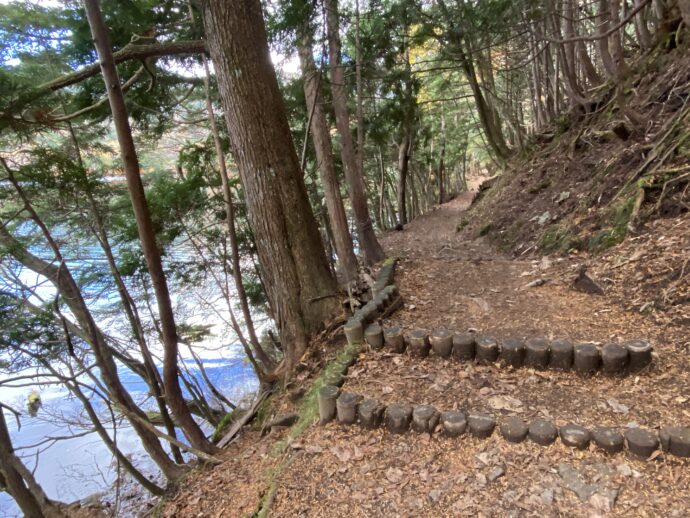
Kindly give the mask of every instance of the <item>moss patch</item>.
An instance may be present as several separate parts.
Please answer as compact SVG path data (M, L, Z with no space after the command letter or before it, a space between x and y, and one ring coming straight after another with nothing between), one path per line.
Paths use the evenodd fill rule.
M612 223L612 226L601 231L590 237L587 246L588 250L595 252L599 252L605 250L622 242L627 233L627 226L631 217L635 201L635 197L630 197L623 202L617 205L607 214L606 219Z
M479 230L476 237L481 237L486 235L490 233L492 229L492 223L488 223L484 225L483 225Z
M572 235L569 229L559 226L555 226L548 229L543 235L540 242L539 247L543 252L548 253L565 252L575 246L577 242Z
M469 220L465 219L464 219L459 223L457 224L456 228L456 232L459 232L463 230L469 224Z
M225 431L232 423L236 415L237 409L233 409L232 411L225 414L216 427L212 435L211 440L214 444L221 439Z
M362 349L362 344L357 343L347 345L338 352L335 358L326 364L307 392L302 398L298 412L298 421L288 430L287 439L276 443L271 450L270 455L277 457L285 454L290 442L300 435L318 419L318 403L317 398L319 390L331 379L342 375L343 364L347 363L358 356ZM268 516L271 502L277 489L277 480L279 476L289 463L289 458L286 459L266 473L268 490L259 505L259 509L253 516L259 518Z

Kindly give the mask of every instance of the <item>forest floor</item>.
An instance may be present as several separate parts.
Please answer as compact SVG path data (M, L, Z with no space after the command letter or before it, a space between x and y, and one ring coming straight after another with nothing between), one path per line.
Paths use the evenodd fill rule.
M383 324L402 324L405 329L446 327L458 331L474 329L503 338L511 335L561 337L598 343L635 338L649 339L656 351L652 368L638 375L624 378L595 377L584 379L572 373L482 366L434 357L419 359L383 351L365 351L348 374L343 390L383 401L433 405L441 411L453 409L488 410L498 416L517 415L528 421L538 415L561 425L572 421L588 427L605 424L622 428L632 423L653 429L668 424L690 424L690 348L688 304L675 305L671 315L648 305L641 313L638 306L654 295L654 276L668 277L669 263L690 255L690 215L654 222L650 232L628 239L599 257L576 252L566 257L510 258L482 238L471 240L455 230L473 196L467 193L408 224L402 232L391 232L382 239L388 254L400 258L395 278L406 305ZM192 477L162 511L165 516L244 516L254 514L270 483L274 486L269 516L568 516L628 515L643 516L687 516L690 499L690 461L659 455L645 462L622 453L610 457L594 449L579 452L557 443L545 448L529 441L510 445L496 433L489 439L453 438L415 434L393 435L383 429L369 430L332 424L307 428L279 457L272 453L284 431L263 436L250 431L224 453L226 463ZM588 264L593 275L607 290L602 297L573 290L571 281L580 264ZM688 283L690 265L657 291L677 290ZM535 279L544 279L543 285L527 287Z

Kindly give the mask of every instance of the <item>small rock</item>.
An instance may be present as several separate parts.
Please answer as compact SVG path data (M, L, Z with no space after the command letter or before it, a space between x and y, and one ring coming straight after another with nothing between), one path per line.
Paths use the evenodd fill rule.
M559 204L566 200L570 197L570 192L568 191L562 191L559 196L555 199L555 203L558 204Z
M441 499L442 495L442 491L439 489L434 489L429 492L429 499L434 503L436 503Z
M629 477L633 475L633 472L629 465L625 463L623 463L616 466L616 469L619 474L625 477Z
M595 493L596 489L593 485L587 484L584 481L577 471L571 466L562 462L558 467L558 472L566 488L575 493L582 502L587 502L591 496Z
M602 287L589 276L586 274L587 268L583 264L579 269L577 277L573 281L572 285L575 290L592 295L603 295L604 291Z
M534 217L529 221L536 221L538 225L542 226L548 222L552 217L551 213L548 210L546 211L540 215Z
M618 413L627 414L631 408L628 406L620 403L614 399L608 399L607 402L608 404L614 412Z
M545 505L552 505L552 504L554 500L554 493L553 489L549 488L545 488L541 495L541 499Z
M618 493L618 491L614 490L607 490L603 492L598 492L592 495L589 499L589 503L598 510L608 512L612 510L614 506Z
M499 466L490 471L487 477L489 481L493 482L494 481L500 477L504 475L505 471L504 468Z

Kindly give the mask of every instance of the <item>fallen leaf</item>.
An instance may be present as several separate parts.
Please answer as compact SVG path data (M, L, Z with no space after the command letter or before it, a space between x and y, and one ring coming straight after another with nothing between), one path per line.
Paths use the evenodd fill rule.
M385 475L387 480L392 483L397 484L402 480L403 474L402 470L395 468L391 467L386 471Z
M352 457L352 452L349 448L343 447L335 446L330 449L331 453L341 462L348 462Z

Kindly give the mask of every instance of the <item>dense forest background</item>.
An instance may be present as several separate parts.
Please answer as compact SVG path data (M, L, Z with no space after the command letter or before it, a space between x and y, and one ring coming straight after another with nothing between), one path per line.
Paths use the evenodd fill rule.
M644 132L645 120L631 105L633 72L656 55L681 45L678 27L690 25L690 3L686 0L433 0L130 1L66 0L58 2L9 2L0 4L0 385L11 387L55 384L65 388L83 407L84 426L101 438L124 469L152 494L161 494L187 472L192 458L214 464L219 448L200 424L223 425L239 402L229 400L204 373L201 350L220 335L223 344L239 342L263 389L290 384L305 365L313 335L343 323L344 316L359 305L363 272L386 258L378 236L397 229L468 188L469 183L510 171L518 161L594 114L614 107L616 134ZM46 496L29 469L13 450L5 415L22 414L7 401L0 413L0 484L28 516L61 516L64 508ZM155 483L117 447L112 428L124 418L164 477ZM145 381L152 398L136 402L120 379L124 367ZM183 367L190 357L200 368L194 375Z

